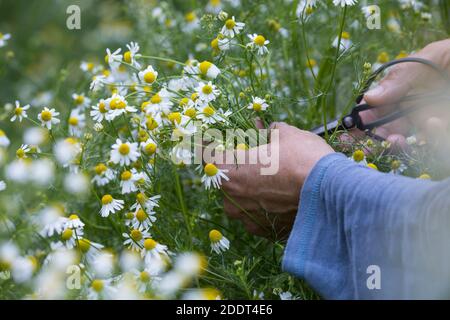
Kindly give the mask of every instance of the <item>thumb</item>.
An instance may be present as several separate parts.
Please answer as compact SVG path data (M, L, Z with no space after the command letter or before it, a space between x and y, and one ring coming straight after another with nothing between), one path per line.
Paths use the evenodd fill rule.
M411 81L411 76L406 68L402 67L397 67L389 72L389 74L380 82L378 86L370 90L364 95L364 99L369 105L378 106L393 103L406 95L412 86Z

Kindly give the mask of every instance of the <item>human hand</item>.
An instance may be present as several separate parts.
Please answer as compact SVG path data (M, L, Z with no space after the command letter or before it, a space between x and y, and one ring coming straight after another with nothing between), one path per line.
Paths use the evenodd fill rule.
M392 108L383 108L380 106L393 104L401 98L407 95L435 92L437 88L442 89L443 83L442 77L435 71L424 65L416 63L403 63L393 67L386 77L374 88L365 94L364 101L370 105L381 107L361 113L364 122L370 122L382 116L386 113L392 111ZM406 147L405 136L408 135L411 128L418 128L419 139L426 139L429 143L434 142L441 142L441 137L445 137L450 117L450 113L448 108L440 108L441 102L432 101L419 112L415 112L406 117L397 120L381 127L376 129L376 134L386 139L390 142L402 148ZM445 70L450 70L450 40L445 40L430 44L420 51L410 56L430 60Z
M241 220L248 231L254 234L277 239L286 237L291 229L298 209L300 191L308 175L317 162L324 156L335 151L321 138L307 131L303 131L284 123L274 123L270 128L279 132L279 139L271 139L271 144L277 144L274 149L270 144L247 150L236 150L237 153L245 151L247 158L258 153L262 147L264 152L271 150L279 150L279 158L271 154L273 161L279 161L278 172L273 175L261 175L261 164L225 165L221 167L229 170L228 174L230 181L224 183L222 187L225 195L224 200L224 210L231 217Z

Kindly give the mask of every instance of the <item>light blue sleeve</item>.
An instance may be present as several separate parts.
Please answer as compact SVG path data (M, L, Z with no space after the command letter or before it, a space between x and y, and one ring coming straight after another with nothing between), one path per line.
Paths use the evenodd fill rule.
M343 154L335 153L322 158L309 175L302 189L298 213L285 250L283 261L284 270L304 279L322 296L329 299L385 299L446 298L450 297L450 180L438 182L404 177L382 173L349 160Z

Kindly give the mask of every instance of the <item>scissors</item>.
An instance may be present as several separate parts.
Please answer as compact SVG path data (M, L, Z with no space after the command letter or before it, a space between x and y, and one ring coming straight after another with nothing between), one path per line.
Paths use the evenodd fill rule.
M384 64L370 75L361 92L356 100L356 104L353 108L350 113L341 118L335 119L325 125L314 128L311 132L323 136L338 131L354 129L358 129L364 132L368 135L379 140L384 140L383 138L373 133L372 130L383 125L396 120L413 112L423 107L424 105L411 106L407 108L391 108L395 111L369 123L364 123L360 114L365 111L376 108L377 107L365 103L361 104L365 93L367 92L372 84L379 75L388 68L397 64L410 62L423 64L435 70L450 84L449 76L446 71L436 64L426 59L411 57L394 60ZM435 99L441 96L441 94L437 95L414 95L406 96L396 101L394 105L409 101L416 101L424 99ZM444 94L448 97L448 92L441 92Z

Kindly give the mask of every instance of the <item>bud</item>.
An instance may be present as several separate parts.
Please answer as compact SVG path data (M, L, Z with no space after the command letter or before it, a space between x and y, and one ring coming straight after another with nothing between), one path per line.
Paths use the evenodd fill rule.
M85 133L84 135L84 139L87 140L87 141L92 139L93 137L92 133Z
M95 123L93 127L96 132L101 132L104 128L102 124L97 122L98 123Z
M220 11L220 13L218 15L218 19L222 21L225 21L228 17L228 13L224 11Z
M365 75L366 74L367 74L371 73L372 69L372 67L371 63L367 62L365 62L363 67Z

